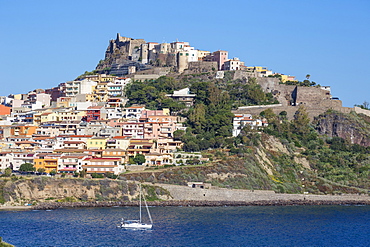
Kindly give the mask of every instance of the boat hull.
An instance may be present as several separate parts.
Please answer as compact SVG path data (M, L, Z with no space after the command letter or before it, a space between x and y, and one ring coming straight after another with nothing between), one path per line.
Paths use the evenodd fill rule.
M133 229L150 229L152 228L152 224L136 223L128 223L130 224L125 223L127 224L122 224L121 226L122 228Z

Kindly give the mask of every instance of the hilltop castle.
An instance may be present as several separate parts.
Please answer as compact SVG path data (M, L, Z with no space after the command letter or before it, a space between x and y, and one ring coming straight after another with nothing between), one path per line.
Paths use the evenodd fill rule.
M235 60L235 65L230 66L227 51L216 51L212 53L208 51L197 50L190 46L189 42L181 42L177 41L170 43L147 42L142 39L134 39L120 36L118 33L116 39L110 40L105 55L105 59L100 62L96 69L110 74L114 74L118 76L122 76L156 68L163 68L161 73L176 72L181 73L187 69L215 70L221 70L226 67L229 70L236 70L244 63Z

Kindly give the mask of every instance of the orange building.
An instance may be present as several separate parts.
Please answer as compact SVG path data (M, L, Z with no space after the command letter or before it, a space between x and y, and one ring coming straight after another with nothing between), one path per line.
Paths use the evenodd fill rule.
M34 167L36 170L36 171L40 168L45 169L45 172L49 173L53 170L58 171L58 159L60 158L61 154L38 154L34 159Z
M21 136L32 137L32 135L36 133L37 126L25 125L13 125L15 126L11 126L11 129L10 134L13 136Z
M11 107L3 106L5 105L0 105L0 115L10 115L12 107L11 109Z

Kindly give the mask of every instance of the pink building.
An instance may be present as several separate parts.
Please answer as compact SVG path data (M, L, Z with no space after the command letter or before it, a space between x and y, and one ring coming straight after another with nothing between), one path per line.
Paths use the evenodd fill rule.
M158 115L153 115L155 116L150 116L147 118L147 122L144 123L144 139L153 139L166 138L173 137L173 133L176 129L176 126L177 120L176 116Z
M226 51L220 50L212 53L212 60L217 62L218 64L218 70L223 70L224 68L224 64L227 60L228 62L228 52Z

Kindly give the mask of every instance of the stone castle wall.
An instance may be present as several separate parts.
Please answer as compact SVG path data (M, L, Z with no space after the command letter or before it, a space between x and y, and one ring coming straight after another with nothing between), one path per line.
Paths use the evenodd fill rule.
M188 70L184 72L189 74L193 73L199 73L211 71L215 69L217 69L217 62L208 62L200 61L198 62L189 62L188 65Z
M287 118L290 120L294 118L294 113L298 110L299 106L285 106L281 104L265 106L263 105L259 106L241 107L236 110L232 111L235 114L251 114L254 116L258 115L263 111L270 108L277 115L283 111L287 111ZM334 102L325 102L321 105L317 106L304 105L308 114L308 117L312 120L317 116L321 114L330 109L345 113L349 113L354 110L353 108L343 107L341 105L341 101L337 100L330 100Z

